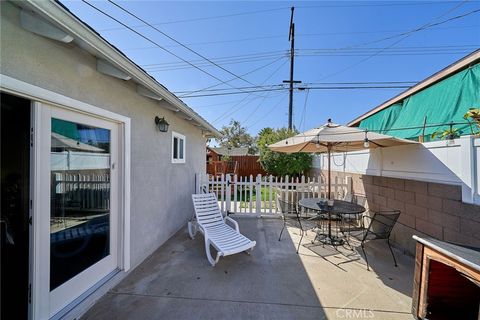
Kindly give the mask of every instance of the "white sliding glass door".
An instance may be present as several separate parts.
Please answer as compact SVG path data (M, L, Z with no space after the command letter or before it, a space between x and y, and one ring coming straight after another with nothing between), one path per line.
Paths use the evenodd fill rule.
M119 124L85 114L42 104L40 110L41 115L40 119L41 149L37 154L42 158L38 163L37 170L42 170L39 186L42 190L37 190L43 209L37 213L37 228L40 234L38 246L42 256L37 256L40 276L48 278L42 280L41 292L48 295L49 317L53 316L118 267L119 189L118 163L119 145ZM45 304L47 298L42 298Z

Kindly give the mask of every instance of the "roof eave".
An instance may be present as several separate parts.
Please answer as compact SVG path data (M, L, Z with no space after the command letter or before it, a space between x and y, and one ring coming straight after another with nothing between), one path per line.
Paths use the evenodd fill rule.
M146 88L159 95L166 101L174 106L198 124L201 129L205 132L205 136L210 137L221 137L220 132L177 97L149 75L137 65L108 42L82 21L68 11L60 4L54 1L35 1L29 0L21 5L27 6L44 15L56 23L75 38L80 39L98 53L98 57L108 60L113 65L124 72L130 75L135 82L142 85Z

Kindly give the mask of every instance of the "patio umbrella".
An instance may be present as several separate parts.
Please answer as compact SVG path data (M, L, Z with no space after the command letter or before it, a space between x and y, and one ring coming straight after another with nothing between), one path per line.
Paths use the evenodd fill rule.
M330 156L331 152L343 152L359 150L369 148L386 147L416 143L415 141L397 138L391 136L359 129L354 127L348 127L332 123L330 118L327 123L318 128L312 129L268 146L273 151L287 153L305 152L308 153L318 153L327 152L328 156L328 197L331 198L331 161Z

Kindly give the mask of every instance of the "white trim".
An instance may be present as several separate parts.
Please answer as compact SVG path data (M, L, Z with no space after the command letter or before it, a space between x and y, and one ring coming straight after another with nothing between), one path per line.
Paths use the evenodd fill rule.
M43 288L49 288L49 274L42 275L37 272L39 270L44 270L49 267L44 263L48 263L47 259L41 259L41 257L49 257L49 248L42 247L41 234L42 228L49 228L49 220L41 219L40 212L49 212L49 201L38 201L41 199L48 196L49 191L50 175L49 171L41 169L50 164L44 163L48 156L49 149L42 144L46 141L42 137L42 132L50 128L43 128L42 125L48 122L43 119L47 116L44 112L40 112L40 103L33 101L32 124L34 131L34 138L32 172L32 196L33 201L32 208L32 226L33 230L32 251L32 258L29 263L32 265L32 272L31 276L32 282L32 319L41 319L49 317L49 295L42 292Z
M123 250L119 253L119 257L123 257L122 263L119 267L126 272L131 268L130 253L130 199L131 192L130 187L131 180L130 173L131 163L130 159L131 151L131 121L129 117L124 121L124 125L119 128L119 136L123 138L123 143L120 143L120 147L124 148L119 150L119 158L122 166L119 170L123 171L119 180L120 186L124 188L119 190L119 196L124 198L120 203L119 209L123 214L123 222L119 227L124 227L121 233L121 237L123 241L123 246L118 246Z
M171 142L172 140L172 144L171 153L172 151L171 157L172 163L176 164L179 163L185 163L186 161L186 137L183 135L174 131L172 131L172 137ZM183 158L174 158L174 138L180 139L183 140L183 149L182 147ZM177 150L178 154L179 156L180 154L180 149Z
M120 261L118 245L121 244L119 232L119 222L123 218L123 214L119 209L120 198L119 193L120 185L118 168L112 167L110 170L110 190L109 239L109 254L69 279L51 291L46 290L44 294L50 294L50 317L52 317L73 301L78 298L79 294L87 291L107 275L119 267ZM46 119L49 123L54 118L67 121L106 129L110 131L110 159L112 166L116 166L121 161L118 157L118 147L120 144L120 139L118 135L118 123L97 118L95 115L88 115L63 108L54 107L44 104L41 113L45 112L50 115L50 119ZM48 150L51 150L50 144L51 138L51 130L43 132L42 139L46 139L45 145ZM42 243L50 242L50 228L41 231L44 233L42 239ZM44 220L49 221L51 209L46 212L41 213ZM50 267L46 270L37 270L41 273L50 272L51 268L50 264L51 262L49 253L48 258ZM47 172L51 172L51 161L49 160L49 165L43 169ZM52 195L50 193L47 198L49 203ZM49 151L48 154L50 160L51 152Z

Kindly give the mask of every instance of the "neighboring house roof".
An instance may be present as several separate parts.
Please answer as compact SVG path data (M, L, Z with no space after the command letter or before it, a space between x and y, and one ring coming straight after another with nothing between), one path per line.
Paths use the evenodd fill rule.
M125 73L131 78L129 81L133 81L139 85L137 92L141 92L145 95L154 95L153 99L158 100L163 100L168 103L159 103L159 106L169 109L177 113L177 116L182 117L203 130L206 137L217 137L221 136L220 132L181 100L161 84L114 46L111 44L92 28L67 9L64 5L57 1L36 1L28 0L20 2L15 1L14 4L26 9L34 12L48 21L66 32L74 38L73 42L81 48L87 51L99 59L106 61L114 67Z
M220 155L239 156L244 156L249 155L248 152L249 148L248 147L230 148L231 149L224 147L209 147L207 148L211 150L214 152Z
M66 148L70 150L82 151L89 152L105 152L105 150L91 145L86 144L54 132L51 132L51 149L62 148Z
M469 67L469 66L474 64L480 62L480 49L479 49L466 56L420 82L396 96L392 98L373 109L360 116L353 120L348 123L348 126L358 126L361 121L378 112L391 106L396 103L401 101L410 96L458 72Z

